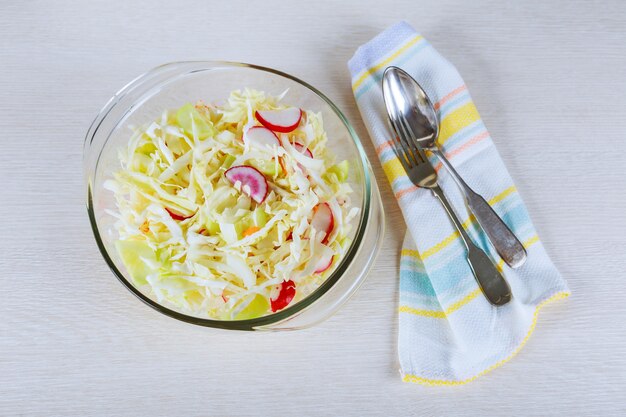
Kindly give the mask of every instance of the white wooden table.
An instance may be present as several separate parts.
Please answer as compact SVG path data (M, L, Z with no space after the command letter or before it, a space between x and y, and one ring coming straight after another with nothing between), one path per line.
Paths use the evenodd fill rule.
M517 4L498 1L373 1L246 2L242 1L161 1L9 2L0 2L0 415L101 416L349 415L360 416L573 415L626 416L626 71L626 5L619 1L530 1ZM275 334L228 333L192 326L164 317L141 304L115 280L97 251L87 220L82 172L82 140L91 119L114 91L142 72L166 61L219 58L276 67L312 82L340 105L361 135L376 170L389 218L384 248L366 284L342 310L326 322L310 330ZM546 247L572 288L573 296L546 308L531 340L514 361L471 384L455 388L429 388L400 382L396 353L397 255L405 228L398 207L383 176L352 97L346 63L357 46L400 18L408 20L459 68L525 200Z

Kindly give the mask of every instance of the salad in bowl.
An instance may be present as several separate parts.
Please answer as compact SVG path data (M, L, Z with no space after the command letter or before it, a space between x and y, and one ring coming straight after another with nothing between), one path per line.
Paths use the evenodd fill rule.
M84 163L88 214L98 248L111 270L124 286L146 304L169 317L204 326L237 330L273 330L309 327L333 314L361 285L381 245L384 225L382 206L376 183L359 139L343 114L328 98L309 84L276 70L246 64L204 61L165 64L142 75L117 92L95 118L85 137Z
M279 311L311 294L331 274L334 263L342 258L350 244L349 231L360 210L350 202L351 186L346 182L350 168L347 160L337 161L326 145L328 140L321 114L282 103L280 99L259 91L247 89L232 92L224 104L188 103L173 111L165 110L160 118L135 130L127 145L119 151L120 168L104 186L115 195L117 209L106 211L117 219L115 227L119 235L116 247L135 286L146 288L159 301L196 315L225 320L249 319Z

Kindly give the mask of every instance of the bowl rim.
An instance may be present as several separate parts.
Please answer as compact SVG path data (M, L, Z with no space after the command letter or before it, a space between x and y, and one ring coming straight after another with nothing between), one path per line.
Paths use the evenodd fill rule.
M90 224L99 250L113 273L126 288L145 304L167 316L185 322L206 327L235 330L255 330L260 327L272 325L293 317L308 308L330 291L348 269L361 247L371 213L372 182L371 180L372 170L358 135L341 110L323 93L308 83L287 73L271 68L245 63L213 60L209 61L177 61L160 65L142 74L127 84L111 97L94 119L85 137L84 154L85 161L92 142L104 120L128 93L141 85L149 78L176 66L183 68L156 84L161 85L175 78L192 73L221 68L247 68L269 73L286 78L303 86L310 90L329 106L341 121L348 132L357 150L363 170L363 201L360 218L353 241L337 267L319 287L300 301L277 312L264 316L242 320L217 320L189 315L169 308L153 300L138 289L126 278L109 255L100 233L94 210L92 184L93 179L89 174L89 169L85 167L87 179L87 208ZM91 169L95 176L103 149L101 147L95 164ZM142 97L154 88L150 88L141 94ZM138 107L131 106L125 113ZM197 65L203 68L192 68Z

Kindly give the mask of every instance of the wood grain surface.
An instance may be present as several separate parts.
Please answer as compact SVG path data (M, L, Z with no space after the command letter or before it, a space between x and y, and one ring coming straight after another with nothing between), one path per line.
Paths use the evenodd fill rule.
M379 416L621 416L626 414L626 35L626 4L619 1L389 1L143 1L47 1L13 2L1 0L0 11L0 415L85 416L274 416L278 415ZM114 91L139 74L164 62L195 59L220 59L255 63L292 73L323 90L345 112L362 137L381 186L388 221L384 247L372 273L360 291L339 313L315 328L299 332L250 334L215 331L174 321L142 305L114 279L96 248L86 215L82 162L82 140L91 120ZM401 18L410 22L459 68L487 125L522 194L547 249L569 283L573 296L544 309L532 339L511 363L468 385L454 388L430 388L400 382L397 360L397 292L398 254L405 227L399 210L384 178L352 96L346 62L358 46Z

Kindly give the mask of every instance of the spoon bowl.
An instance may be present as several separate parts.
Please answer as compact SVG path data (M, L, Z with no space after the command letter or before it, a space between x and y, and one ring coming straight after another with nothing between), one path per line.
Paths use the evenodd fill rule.
M405 119L411 134L421 147L430 150L436 146L436 140L439 134L439 123L436 111L427 94L417 82L408 74L404 71L396 67L388 67L384 74L383 80L383 93L386 98L393 97L393 100L386 100L391 117L397 119L402 116Z

